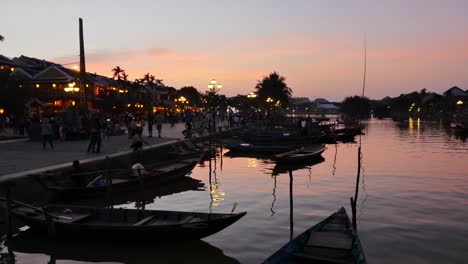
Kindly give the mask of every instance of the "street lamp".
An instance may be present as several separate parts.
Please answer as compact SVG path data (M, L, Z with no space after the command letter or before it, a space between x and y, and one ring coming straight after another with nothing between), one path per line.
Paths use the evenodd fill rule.
M221 90L222 86L222 84L218 83L217 82L215 79L212 79L208 85L208 95L209 95L211 100L212 114L212 129L214 134L216 132L215 113L215 96L217 92Z
M257 94L253 92L249 92L251 93L247 94L247 98L251 99L255 99L257 96ZM258 123L259 118L259 114L257 110L257 106L256 108L254 103L252 106L254 108L257 122Z
M250 92L247 96L247 97L252 99L257 97L257 94L253 93L255 92Z
M68 84L68 87L66 87L65 86L64 91L68 93L70 92L74 95L75 92L79 92L80 90L80 88L79 87L75 87L76 83L74 82L72 82ZM73 99L72 104L74 106L75 106L75 102Z
M214 94L218 92L222 87L222 84L216 83L218 82L214 79L212 79L208 85L209 92Z
M74 82L70 83L69 82L68 87L65 87L64 90L66 92L79 92L80 88L79 87L75 87L76 83Z
M183 96L182 96L177 100L183 104L187 101L185 97Z
M271 104L274 100L270 97L269 97L266 99L267 105L268 103L267 108L268 106L267 110L268 108L267 114L268 112L268 120L269 118L271 122Z

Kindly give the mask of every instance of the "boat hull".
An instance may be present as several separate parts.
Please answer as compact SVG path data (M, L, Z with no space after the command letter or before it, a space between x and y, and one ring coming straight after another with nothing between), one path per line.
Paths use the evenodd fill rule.
M87 207L59 206L47 211L52 215L62 217L47 221L45 214L37 212L32 213L20 206L11 210L13 216L14 216L30 227L33 232L40 234L46 234L57 239L88 240L127 241L149 241L156 242L172 240L196 240L211 235L220 231L229 226L244 216L246 212L234 214L218 214L183 212L128 209L98 209ZM156 219L166 217L164 222L163 220L143 223L146 219L152 217ZM74 215L73 214L65 213L67 210L79 213ZM85 216L84 221L80 220L80 214ZM67 216L71 216L73 220L65 219ZM190 219L184 222L184 219Z

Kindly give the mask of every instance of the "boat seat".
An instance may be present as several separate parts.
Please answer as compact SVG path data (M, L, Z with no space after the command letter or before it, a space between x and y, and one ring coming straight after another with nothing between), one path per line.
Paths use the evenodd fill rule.
M339 257L331 256L329 257L311 254L305 253L293 253L292 256L299 259L303 260L307 260L307 263L325 263L346 264L352 264L356 263L353 257L351 256L343 257Z
M334 232L345 232L349 230L345 225L333 223L328 223L326 224L325 224L321 230L321 231Z
M339 249L350 250L352 247L353 239L351 235L347 233L337 232L315 232L310 234L310 236L306 246L315 247L321 247Z
M76 215L71 214L73 215L56 215L55 221L57 221L67 223L79 223L83 222L91 217L91 214L74 214ZM67 219L70 218L72 219Z
M195 218L195 215L190 215L184 218L179 221L179 224L186 224L188 223Z
M149 216L141 220L133 225L134 226L140 226L144 225L155 218L156 218L156 215L153 215Z

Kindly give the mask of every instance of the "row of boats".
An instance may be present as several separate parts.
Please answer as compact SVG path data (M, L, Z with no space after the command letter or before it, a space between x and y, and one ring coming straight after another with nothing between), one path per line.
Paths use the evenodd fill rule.
M234 213L235 208L229 213L210 213L114 208L99 208L87 206L63 205L53 205L38 207L10 199L0 203L9 208L9 212L30 227L33 231L58 238L71 239L122 241L159 241L199 239L213 234L231 225L246 215L246 212ZM65 173L47 173L35 176L38 182L51 193L62 200L71 200L83 197L100 196L111 193L141 192L153 186L159 186L184 179L207 153L206 149L194 146L188 151L174 154L174 159L142 166L135 166L131 169L120 169L96 171L82 171L76 170ZM331 216L294 239L265 261L265 263L301 263L305 260L324 261L331 263L366 263L359 241L343 208ZM316 145L291 148L270 152L275 153L274 158L277 162L285 162L320 159L325 149L325 145L315 144ZM232 152L236 148L226 144Z

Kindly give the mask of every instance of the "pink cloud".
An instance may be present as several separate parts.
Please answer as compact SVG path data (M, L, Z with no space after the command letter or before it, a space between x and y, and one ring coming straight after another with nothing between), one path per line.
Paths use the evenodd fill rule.
M139 78L148 72L164 80L165 84L179 88L186 85L193 85L203 92L210 79L215 78L224 84L223 92L228 95L245 94L253 90L258 80L273 71L277 71L287 78L287 83L293 90L293 96L342 98L348 95L359 94L362 85L363 59L362 39L354 36L318 36L287 35L279 37L273 36L240 39L207 49L201 48L189 50L155 47L137 49L92 51L87 52L87 70L111 77L111 69L117 65L121 66L129 74L131 79ZM399 46L369 40L367 53L368 73L368 91L370 96L380 97L418 90L425 87L440 92L449 81L460 86L468 85L468 79L462 71L468 58L468 34L455 34L447 38L436 40L430 43L419 41L407 45L401 40ZM64 63L78 60L78 56L68 56L55 60Z

